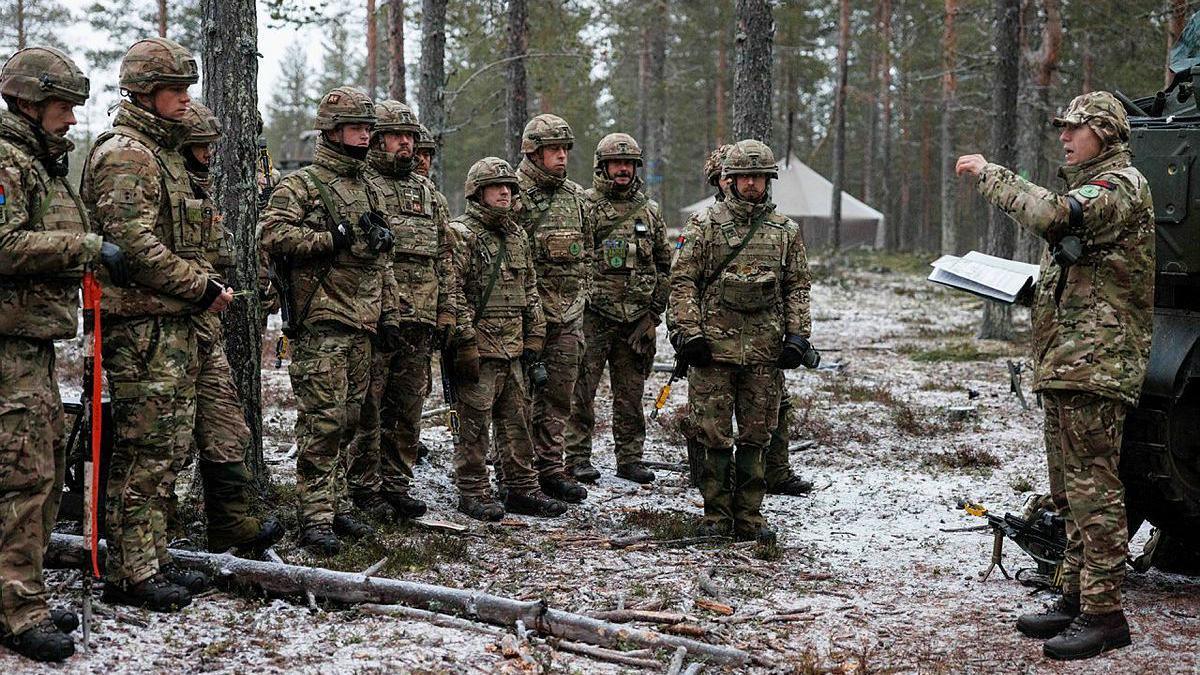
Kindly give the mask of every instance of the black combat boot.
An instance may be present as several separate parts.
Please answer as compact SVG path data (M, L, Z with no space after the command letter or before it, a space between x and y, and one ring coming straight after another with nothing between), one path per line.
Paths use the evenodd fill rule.
M572 465L569 470L573 477L579 481L589 483L594 483L598 481L601 476L600 472L587 460L580 463Z
M506 495L504 505L507 511L519 514L541 517L557 517L563 515L568 509L567 504L560 500L551 498L540 491L536 491L529 493L519 493L510 490Z
M539 478L539 484L545 494L554 499L573 504L581 503L587 498L588 492L582 485L564 475L556 475L545 478Z
M198 571L186 569L173 562L162 566L161 573L170 582L186 589L190 595L194 596L208 590L211 586L209 578L204 574Z
M376 522L391 522L394 517L394 511L392 507L384 497L377 493L355 494L351 499L352 503L357 511L368 520Z
M505 514L504 508L498 503L489 499L462 496L459 500L458 510L476 520L487 522L495 522L501 520Z
M47 619L17 634L6 634L0 638L0 644L32 660L43 662L61 662L74 654L74 643L72 638L60 630L51 619Z
M407 520L419 518L425 515L427 511L427 507L425 502L421 500L404 493L405 494L389 494L384 496L384 500L386 501L395 516L400 519Z
M50 611L50 616L53 623L62 633L67 634L71 633L77 629L79 625L79 621L78 617L73 611L59 608L52 608Z
M340 553L340 541L331 526L323 524L310 525L303 530L298 540L298 544L312 555L321 556L332 556Z
M106 582L102 596L106 602L140 607L160 612L169 612L178 610L190 604L191 597L186 588L170 581L161 572L136 584L116 582Z
M1029 637L1045 640L1054 637L1066 629L1081 612L1079 592L1059 596L1054 603L1047 605L1041 613L1022 614L1018 619L1016 625L1019 632Z
M266 551L283 538L285 530L278 520L274 518L270 518L261 522L258 532L251 540L241 543L233 547L234 554L240 557L258 560L262 558Z
M772 546L777 543L777 536L774 530L764 524L755 526L738 523L734 529L734 539L737 541L756 541L759 545Z
M701 537L729 537L732 530L732 525L730 521L705 516L696 527L696 536Z
M791 474L787 478L768 487L767 493L776 495L797 496L803 496L811 492L814 486L812 482L802 479L799 475Z
M616 471L616 475L621 478L641 484L648 484L654 481L656 477L652 471L646 468L642 462L633 462L625 464L619 465Z
M332 526L333 532L339 536L347 538L351 540L356 540L373 535L376 531L373 527L363 522L358 520L347 514L342 513L334 516Z
M1063 632L1047 641L1043 647L1044 656L1058 660L1073 660L1091 658L1107 651L1131 645L1131 637L1129 627L1123 611L1119 609L1115 611L1102 614L1081 613Z

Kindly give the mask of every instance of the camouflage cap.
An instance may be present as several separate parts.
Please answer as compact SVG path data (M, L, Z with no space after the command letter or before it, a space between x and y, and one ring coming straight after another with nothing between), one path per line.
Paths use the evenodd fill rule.
M744 139L732 145L729 149L724 160L722 173L726 176L745 175L766 175L773 179L778 177L776 162L773 152L766 144L754 139Z
M472 165L468 171L464 187L464 195L468 198L474 197L479 189L485 185L498 184L509 184L514 192L520 188L515 171L507 161L497 157L485 157Z
M339 125L354 124L367 124L374 125L377 121L375 107L371 99L365 92L351 86L339 86L324 95L318 105L314 129L321 131L334 131Z
M415 145L415 150L423 150L435 154L437 149L437 144L428 128L422 124L418 124L419 130Z
M599 172L604 161L612 160L631 160L638 166L642 166L642 151L639 145L631 135L619 132L606 135L601 139L597 145L595 152L594 168Z
M732 144L724 144L710 152L704 164L704 172L706 180L709 184L715 187L722 173L724 161Z
M1115 139L1127 141L1130 135L1130 127L1124 107L1112 94L1106 91L1096 91L1077 96L1072 100L1063 114L1054 118L1053 123L1056 127L1087 125L1094 131L1106 146Z
M20 50L7 60L0 72L0 94L35 103L54 97L77 105L84 104L90 93L90 81L66 54L54 48L33 47Z
M131 46L122 59L119 72L119 86L122 90L133 93L150 94L159 86L170 85L189 85L197 83L199 79L197 63L191 52L179 44L166 38L156 37L138 41Z
M521 152L526 155L535 152L540 148L551 145L565 145L569 148L573 147L575 138L569 124L562 118L552 114L539 114L528 121L523 130L521 145Z
M420 125L410 106L395 100L386 100L375 104L375 111L376 119L374 133L379 134L387 132L406 132L412 134L415 140L420 131Z
M221 127L214 113L203 103L194 100L191 101L182 121L187 130L188 135L183 144L186 145L212 143L218 140L222 135Z

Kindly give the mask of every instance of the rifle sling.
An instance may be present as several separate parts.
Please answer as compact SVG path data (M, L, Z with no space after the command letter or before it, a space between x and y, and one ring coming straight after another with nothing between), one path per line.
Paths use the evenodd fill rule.
M326 185L311 168L306 167L301 173L316 188L330 228L337 228L336 216L336 212L332 198ZM304 323L308 315L312 303L319 288L324 284L325 280L332 269L333 264L331 259L321 272L316 283L306 299L303 307L294 320L295 325L292 330L294 330Z
M646 203L646 200L639 200L631 210L624 216L602 231L596 231L594 239L594 246L599 244L614 231L622 227L626 224L641 212ZM612 202L605 202L610 204Z
M495 288L500 272L501 264L507 252L505 236L498 236L499 248L495 256L488 281L478 303L476 303L473 323L478 323L482 311L486 306Z
M741 240L707 277L706 277L702 286L707 287L713 283L723 271L745 248L761 226L765 221L768 214L764 213L760 218L751 220L749 229L746 234Z

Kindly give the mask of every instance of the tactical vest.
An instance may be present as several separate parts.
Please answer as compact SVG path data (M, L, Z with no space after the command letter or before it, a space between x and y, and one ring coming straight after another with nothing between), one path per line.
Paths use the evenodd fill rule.
M437 266L439 251L439 232L435 220L436 204L431 188L413 174L407 180L384 176L379 180L384 196L385 209L395 238L393 268L398 290L398 312L401 321L414 321L432 324L436 321L439 285Z
M471 216L463 216L455 220L470 229L475 236L475 246L468 261L467 273L470 277L464 280L464 291L468 305L478 308L475 317L476 326L483 320L498 319L522 319L527 302L525 286L531 272L523 243L517 235L509 235L504 243L503 258L495 275L496 280L484 305L479 307L493 276L493 271L497 265L496 257L501 254L501 238Z
M650 201L646 199L640 203L623 202L624 210L619 210L605 197L597 195L593 209L596 219L593 252L596 272L588 305L590 309L613 321L626 322L636 320L650 308L657 282L657 272L654 259L653 221L649 209Z
M189 230L197 226L202 232L202 242L203 260L208 263L208 268L223 278L227 278L234 264L232 233L224 228L222 216L216 211L206 180L191 176L193 196L185 201L185 219Z
M586 275L591 272L586 267L583 204L579 189L568 182L550 194L535 186L526 186L527 179L522 178L521 198L524 210L524 222L532 247L532 255L537 275L538 290L548 322L568 323L581 316L586 299L585 294Z

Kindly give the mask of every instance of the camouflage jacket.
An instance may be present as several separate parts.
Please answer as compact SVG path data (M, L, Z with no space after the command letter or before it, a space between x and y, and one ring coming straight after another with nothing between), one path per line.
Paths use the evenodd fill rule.
M1053 245L1068 234L1080 237L1084 246L1081 259L1065 271L1044 254L1032 319L1035 363L1034 391L1052 389L1081 390L1133 404L1138 400L1146 369L1152 333L1155 228L1151 196L1147 180L1131 165L1128 147L1121 143L1086 163L1059 171L1069 187L1064 195L1032 184L999 165L987 164L981 172L978 188L984 197L1026 228ZM1072 223L1070 199L1082 208L1076 223Z
M284 264L277 265L283 286L281 292L290 294L295 329L321 322L335 322L354 329L374 333L380 323L396 324L396 293L391 254L378 255L368 250L359 231L359 219L366 211L384 205L383 192L367 170L365 163L338 152L322 139L318 139L313 164L283 178L273 191L266 208L260 216L263 248ZM329 218L349 223L356 236L350 248L335 253ZM320 185L326 186L335 213L329 214L321 201Z
M135 285L129 288L106 287L102 306L105 313L121 316L184 315L201 311L210 274L205 269L203 253L204 235L200 220L186 218L188 211L198 209L200 200L194 198L182 155L176 150L187 132L182 124L160 118L123 100L115 117L113 128L96 139L84 170L81 193L95 229L123 249Z
M799 225L774 211L773 203L753 204L731 198L717 203L691 220L685 227L670 278L670 323L674 341L703 336L709 340L715 362L738 365L775 364L786 333L809 337L811 330L809 295L811 280ZM752 219L762 223L745 247L722 269L717 269L749 232Z
M549 175L527 159L523 159L517 169L519 189L514 208L518 222L526 232L530 242L537 276L538 290L547 321L553 323L569 323L581 318L586 303L592 272L592 249L587 243L593 241L593 226L586 212L586 201L583 189L572 181Z
M649 199L641 189L640 179L623 192L615 190L610 179L595 174L592 188L586 191L588 213L594 225L593 254L595 261L595 271L588 306L590 310L612 321L629 322L639 320L645 313L659 318L665 309L669 288L671 252L666 241L666 228L657 203Z
M0 115L0 335L40 339L67 339L76 335L79 289L83 266L97 260L102 241L99 236L89 233L85 211L65 176L51 174L48 168L70 149L70 142L64 139L44 138L26 119L4 110Z
M454 272L451 237L449 231L449 215L432 181L414 172L397 170L390 154L372 149L367 160L383 193L383 210L387 215L395 237L393 268L397 291L396 305L398 321L434 325L439 315L452 322L456 315L456 300L461 291Z
M464 299L458 310L457 332L461 340L476 340L481 356L485 358L511 359L520 357L524 349L542 350L546 333L546 323L539 297L534 263L525 237L510 215L494 211L468 200L465 213L450 223L456 240L455 259L462 280ZM504 250L494 284L491 282L503 241ZM494 285L484 306L479 307L489 286Z

